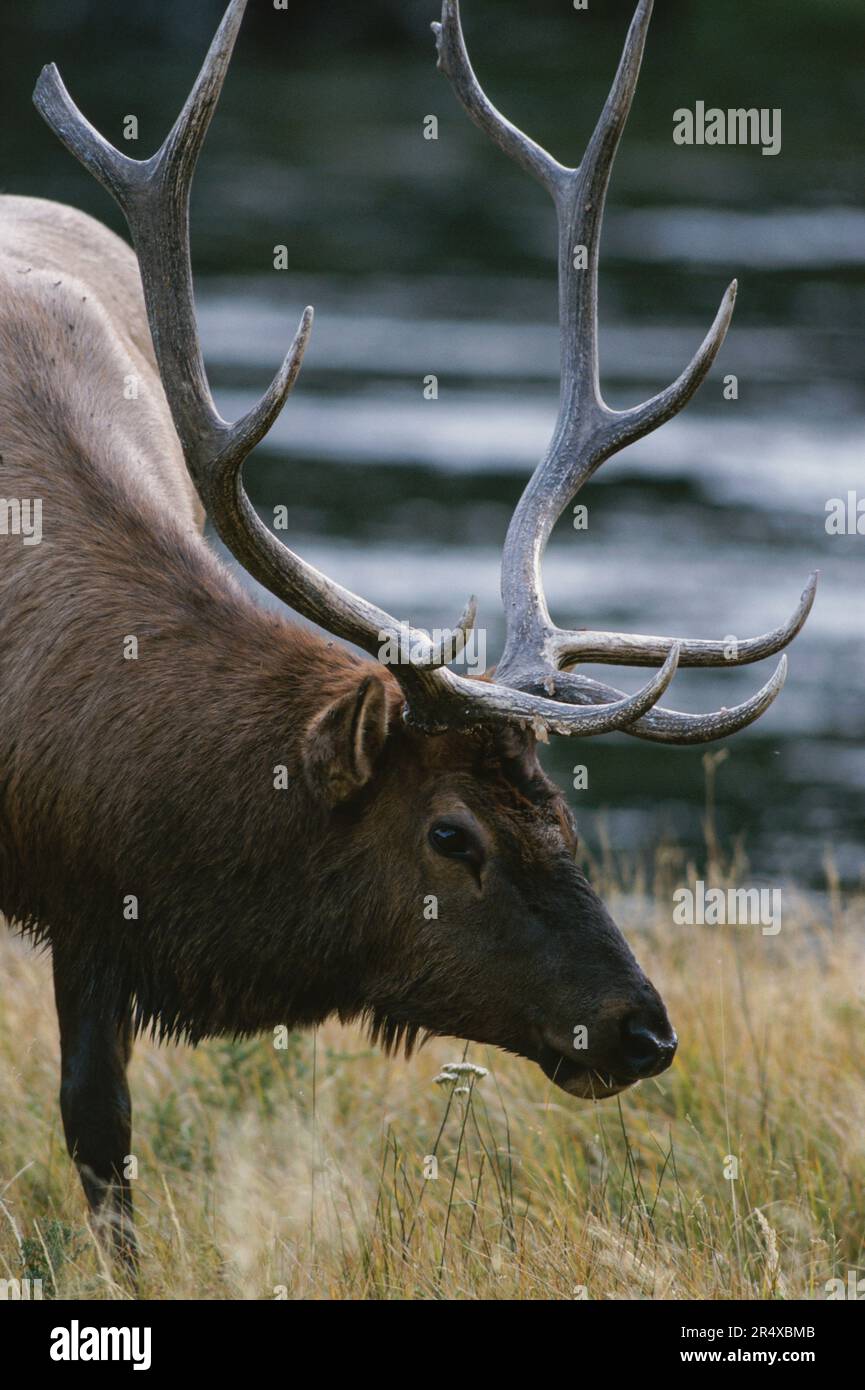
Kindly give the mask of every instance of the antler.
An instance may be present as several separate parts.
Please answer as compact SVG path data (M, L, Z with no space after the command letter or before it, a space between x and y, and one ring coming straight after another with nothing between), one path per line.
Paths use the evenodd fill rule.
M388 649L402 654L392 669L406 696L412 721L428 729L511 720L562 734L595 735L626 726L646 713L669 686L679 659L675 644L661 656L661 669L636 696L616 696L609 702L582 699L571 707L541 695L462 677L445 668L461 652L476 617L472 598L455 629L438 642L335 583L279 542L258 517L243 487L241 472L245 459L275 421L297 378L312 326L312 308L307 308L282 367L260 402L234 425L222 420L212 400L201 352L195 314L189 242L189 195L195 165L219 97L246 7L246 0L231 0L190 96L162 147L148 161L133 161L108 144L74 105L54 64L42 70L34 95L36 107L66 146L116 199L126 217L137 252L154 348L165 392L191 475L213 526L232 553L258 581L304 616L379 658Z
M731 654L731 642L666 638L599 631L559 629L551 620L542 586L541 563L546 544L558 517L604 460L672 418L687 404L706 377L725 338L736 298L736 281L726 291L712 327L691 362L672 385L640 406L616 412L604 403L599 383L597 288L600 232L612 165L633 100L654 0L639 0L611 92L579 167L566 168L508 121L486 97L471 66L461 26L458 0L444 0L441 23L434 23L440 66L472 120L551 193L557 212L559 233L559 308L561 339L561 388L559 414L551 443L524 491L507 532L502 561L502 593L506 618L506 645L495 675L498 681L523 691L540 692L573 705L586 700L611 700L622 693L587 677L565 674L577 661L636 666L656 664L677 647L681 666L742 665L779 652L798 634L813 604L817 575L812 575L796 611L788 624L766 635L737 642ZM685 743L710 740L736 731L760 716L781 691L787 670L784 656L771 679L754 697L736 708L698 716L658 708L624 731L647 739ZM580 269L578 252L585 249L585 267Z

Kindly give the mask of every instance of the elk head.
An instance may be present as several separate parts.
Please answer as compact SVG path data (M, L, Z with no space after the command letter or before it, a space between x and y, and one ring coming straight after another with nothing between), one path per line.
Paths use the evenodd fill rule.
M305 766L320 811L314 817L317 860L324 866L340 865L327 915L350 912L345 934L359 944L351 989L341 1008L345 1017L364 1012L384 1045L412 1044L419 1030L474 1039L527 1056L571 1094L605 1096L670 1064L676 1041L659 996L643 974L605 907L576 864L577 832L567 802L539 766L535 734L513 724L427 735L402 718L403 693L387 675L357 679L315 719L304 746Z
M277 540L250 504L241 479L242 463L271 426L294 384L311 331L312 310L307 308L282 368L261 401L235 425L221 419L210 394L197 333L189 252L188 209L192 173L224 81L246 0L232 0L186 105L160 150L147 162L132 161L107 144L76 109L53 66L43 70L34 99L50 126L118 201L127 217L139 259L149 321L163 384L192 478L217 534L251 575L302 615L378 659L377 668L342 657L342 687L324 697L302 739L302 767L322 863L344 861L346 842L362 870L366 914L387 916L344 1013L366 1011L385 1043L426 1030L491 1043L529 1057L570 1094L604 1096L670 1065L677 1043L663 1006L601 902L573 861L577 838L566 801L541 770L535 747L551 735L588 737L618 730L643 739L684 744L725 737L761 716L782 688L786 658L759 693L738 707L700 716L656 707L678 667L753 663L786 647L804 623L814 598L814 576L789 623L769 634L739 642L734 657L722 642L558 628L550 617L541 582L542 553L557 519L602 462L678 413L705 379L728 329L737 288L731 284L706 339L677 381L641 406L614 412L603 402L598 379L597 277L600 230L612 163L632 103L653 2L640 0L609 97L579 167L567 168L507 121L486 98L469 63L456 0L446 0L436 32L440 66L472 120L551 194L558 216L561 349L561 408L551 444L518 502L505 542L501 575L507 639L495 675L473 680L449 670L476 618L472 600L449 636L437 642L330 580ZM633 696L573 671L579 661L660 668Z

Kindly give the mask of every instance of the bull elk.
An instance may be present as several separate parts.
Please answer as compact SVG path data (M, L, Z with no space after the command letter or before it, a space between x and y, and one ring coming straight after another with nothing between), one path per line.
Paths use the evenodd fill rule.
M408 626L328 578L276 539L248 500L241 468L292 392L310 336L313 310L306 309L282 367L261 400L236 424L221 419L210 393L196 327L188 230L189 188L247 3L231 0L191 94L163 146L147 161L130 160L105 141L76 108L53 65L41 72L34 101L50 127L121 205L138 254L93 219L53 202L8 196L0 199L0 446L4 492L44 502L41 544L3 542L0 704L0 904L9 922L51 948L62 1054L61 1108L66 1139L91 1208L128 1262L136 1260L131 1195L123 1164L132 1140L126 1067L136 1033L187 1040L360 1018L387 1049L451 1034L524 1056L571 1096L605 1098L670 1066L677 1041L661 999L575 861L576 831L565 798L541 770L536 746L550 735L593 736L615 731L675 745L726 737L761 716L782 688L786 657L761 691L739 706L700 716L658 707L677 667L752 663L784 649L804 624L814 596L813 577L788 625L727 650L722 642L561 629L550 618L540 574L544 548L558 516L604 460L674 416L702 384L725 337L736 294L732 284L700 349L675 383L636 408L611 411L598 388L597 251L611 166L633 98L653 2L640 0L609 98L578 168L564 167L498 112L480 88L467 56L456 0L446 0L436 32L439 65L471 119L553 196L559 227L561 399L554 439L516 506L502 554L505 647L496 671L475 679L449 669L476 618L472 600L446 643ZM364 657L262 607L220 562L201 535L205 515L244 570L301 616L369 655ZM573 671L578 662L659 668L633 696ZM430 894L438 900L437 921L422 912ZM588 248L585 269L575 267L574 247ZM391 663L378 659L386 648L410 656ZM577 1026L587 1028L588 1047L574 1048Z

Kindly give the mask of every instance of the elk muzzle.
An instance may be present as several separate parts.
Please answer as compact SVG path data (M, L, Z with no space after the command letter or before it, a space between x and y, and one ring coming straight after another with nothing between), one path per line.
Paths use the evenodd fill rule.
M671 1065L677 1049L678 1039L660 997L647 980L639 1001L603 1010L597 1022L587 1030L587 1046L581 1047L577 1029L569 1047L565 1047L552 1035L544 1043L537 1060L545 1074L568 1094L582 1098L603 1099L615 1095L640 1081L660 1074Z

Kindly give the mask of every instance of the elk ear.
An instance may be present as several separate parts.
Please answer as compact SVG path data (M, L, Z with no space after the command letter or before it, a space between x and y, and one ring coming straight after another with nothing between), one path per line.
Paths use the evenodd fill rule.
M312 720L307 730L303 753L304 767L309 786L331 806L356 794L369 781L388 734L388 705L385 687L380 679L370 675L346 694L336 699Z

